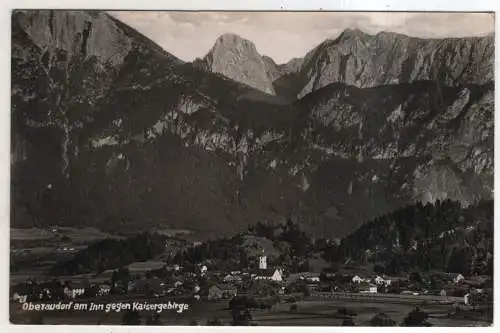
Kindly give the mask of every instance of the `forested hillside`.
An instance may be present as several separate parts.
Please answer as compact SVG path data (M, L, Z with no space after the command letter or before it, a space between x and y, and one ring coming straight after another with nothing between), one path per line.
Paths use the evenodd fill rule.
M471 275L478 274L493 274L493 201L482 202L475 206L464 209L456 202L446 200L438 201L434 204L425 204L420 203L402 208L373 220L365 224L349 236L342 240L339 250L340 256L345 260L351 263L364 264L371 263L384 266L386 273L392 274L417 269L425 271L434 269Z
M49 273L52 275L70 275L88 273L101 273L106 270L122 267L137 261L144 261L164 253L165 249L165 237L158 234L150 233L142 233L126 239L107 239L93 243L85 249L77 253L74 258L68 261L63 261L53 266Z

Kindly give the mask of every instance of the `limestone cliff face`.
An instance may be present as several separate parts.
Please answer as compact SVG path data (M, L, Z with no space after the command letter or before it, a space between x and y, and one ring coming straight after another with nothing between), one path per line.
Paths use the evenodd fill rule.
M118 28L113 20L108 16L103 13L96 12L68 11L48 11L26 12L16 12L13 18L37 46L43 50L53 50L57 49L67 51L71 57L78 54L83 54L86 56L96 56L112 63L117 64L121 63L126 55L132 47L132 40Z
M266 71L268 76L271 81L272 82L279 78L283 74L282 70L279 65L275 63L275 62L272 58L267 56L263 56L262 58L266 67Z
M168 57L175 63L182 63L179 59L165 52L158 46L144 36L104 12L94 11L65 11L53 10L23 11L14 11L12 18L14 26L22 31L30 41L40 49L42 53L46 52L63 51L68 57L81 56L85 58L95 57L102 63L106 63L117 66L123 63L124 59L133 48L147 47L153 52L160 53Z
M300 70L300 75L305 77L306 83L298 95L299 98L310 92L332 83L342 83L362 88L427 80L437 81L444 85L453 86L460 84L483 84L493 79L494 49L494 38L493 34L483 37L435 39L420 39L394 33L382 32L375 35L369 35L359 30L346 29L337 39L327 40L306 55Z
M284 64L279 65L280 70L283 75L286 75L291 73L295 73L299 72L304 60L303 58L294 58Z
M271 79L269 77L266 70L266 65L261 55L258 53L254 43L248 40L242 38L234 34L226 34L221 36L216 40L215 44L204 59L207 63L210 70L215 73L220 73L231 79L248 85L269 94L275 94Z
M466 205L474 203L480 198L492 198L493 165L494 107L492 100L494 87L491 82L485 85L471 85L465 88L443 87L430 82L407 84L364 89L341 85L330 85L312 93L298 103L306 103L305 108L310 110L310 122L305 132L311 145L328 156L339 156L345 158L357 158L360 163L376 164L386 160L385 169L370 175L374 183L384 183L387 192L425 202L448 199L457 200Z

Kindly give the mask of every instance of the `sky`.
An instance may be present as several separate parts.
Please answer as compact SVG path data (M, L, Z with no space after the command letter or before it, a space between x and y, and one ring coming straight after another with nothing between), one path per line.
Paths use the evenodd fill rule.
M327 38L334 38L347 28L357 28L367 33L374 34L380 31L388 31L402 33L410 36L431 38L477 36L484 35L494 31L494 15L486 13L453 13L357 12L135 12L131 11L125 12L118 11L109 13L139 31L154 41L167 51L185 61L191 61L206 54L219 36L225 33L234 33L254 42L259 53L271 57L278 63L284 63L293 58L303 56L310 50Z

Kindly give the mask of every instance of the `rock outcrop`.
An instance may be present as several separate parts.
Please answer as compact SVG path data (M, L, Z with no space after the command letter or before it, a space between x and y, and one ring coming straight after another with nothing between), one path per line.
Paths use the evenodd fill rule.
M279 77L283 75L283 73L281 67L275 63L275 62L272 58L267 56L263 56L262 58L266 67L266 71L268 76L271 81L272 82L279 78Z

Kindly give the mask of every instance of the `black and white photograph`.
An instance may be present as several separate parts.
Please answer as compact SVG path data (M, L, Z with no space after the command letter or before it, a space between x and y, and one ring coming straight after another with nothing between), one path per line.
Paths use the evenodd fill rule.
M494 192L495 12L227 11L18 9L10 12L10 85L10 209L9 316L11 325L254 326L342 326L485 327L493 325Z

